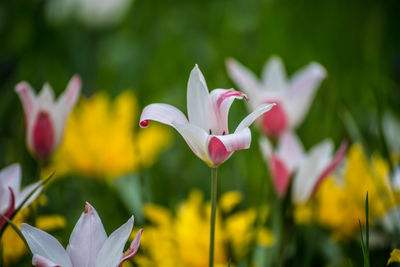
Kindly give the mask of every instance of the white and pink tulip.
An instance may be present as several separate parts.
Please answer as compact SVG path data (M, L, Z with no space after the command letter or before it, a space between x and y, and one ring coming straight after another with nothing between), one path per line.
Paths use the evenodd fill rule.
M273 104L263 104L256 107L254 111L242 120L233 133L229 134L228 123L228 113L231 105L234 99L247 99L246 95L241 92L230 89L215 89L209 92L204 77L196 64L190 75L187 90L187 103L188 119L179 109L167 104L151 104L145 107L140 118L140 127L147 127L149 120L157 121L174 127L181 135L194 153L211 167L217 167L228 159L232 154L235 151L249 148L251 141L251 133L249 127L257 118L272 108Z
M282 197L286 194L290 182L293 176L292 197L293 202L297 204L302 204L308 201L315 192L323 180L338 167L345 155L348 145L344 142L334 157L334 144L329 140L325 140L316 145L307 153L305 153L302 145L295 134L291 132L285 132L281 137L275 150L272 147L271 143L264 137L260 140L260 144L263 155L269 166L271 175L277 194Z
M21 190L21 169L19 164L13 164L5 168L0 171L0 214L8 218L12 218L11 217L19 206L21 206L25 199L39 186L40 182L37 182L27 186ZM42 188L40 187L35 193L30 196L28 200L24 203L24 207L28 205L39 195ZM6 222L3 218L0 218L0 229L4 226Z
M132 230L134 222L133 216L124 224L107 237L101 220L96 211L90 204L86 202L85 209L75 226L70 237L69 243L66 250L62 246L59 241L49 234L41 230L24 223L21 226L21 231L25 238L33 255L32 265L39 267L53 267L57 266L68 267L93 266L100 267L121 267L124 262L132 257L137 253L140 243L140 239L142 232L141 228L128 249L124 253L123 250Z
M287 131L296 128L304 119L311 105L315 93L321 82L326 76L326 71L320 64L313 62L308 65L294 74L291 79L288 79L282 62L280 58L273 56L264 66L261 79L259 79L249 70L234 59L228 59L226 63L228 72L231 78L253 101L248 103L249 109L254 109L254 107L264 103L276 103L276 106L269 112L264 115L260 121L261 128L266 135L270 137L277 138Z
M75 75L70 81L64 93L55 102L53 90L48 83L45 83L40 93L37 96L27 82L21 82L17 84L15 89L19 96L23 106L26 124L26 139L27 145L31 153L37 158L44 161L48 159L52 154L60 145L63 138L66 121L80 94L81 80L79 76Z

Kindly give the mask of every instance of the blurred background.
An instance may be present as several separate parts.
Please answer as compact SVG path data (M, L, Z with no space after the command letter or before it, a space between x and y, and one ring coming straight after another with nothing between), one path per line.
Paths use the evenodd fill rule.
M162 208L173 217L179 216L182 203L193 201L202 206L210 197L210 169L192 153L178 133L156 123L145 132L137 126L142 107L152 103L168 103L186 112L186 86L191 69L198 64L204 75L209 89L237 87L226 74L225 59L233 57L249 68L259 77L264 64L271 55L278 55L283 61L289 76L313 60L327 68L327 78L322 82L307 117L297 131L306 149L326 138L331 138L337 148L344 139L361 145L366 156L378 155L390 163L394 151L400 151L400 132L388 133L387 129L397 129L400 113L400 39L399 2L394 0L383 1L251 0L186 1L168 0L163 1L123 0L108 1L80 0L15 0L0 2L0 168L17 161L22 165L23 183L28 184L56 170L55 178L25 220L34 224L40 216L59 215L66 220L50 231L66 246L71 231L84 207L84 201L89 201L97 210L109 234L134 214L136 226L144 227L144 239L147 224L155 224L151 209ZM82 77L82 96L66 127L65 141L48 166L41 170L26 148L23 111L14 87L19 82L26 79L38 93L45 82L49 82L58 96L74 73ZM274 207L277 199L258 145L259 131L254 127L251 149L238 152L219 168L219 196L235 190L242 196L235 209L241 212L268 206L269 216L262 224L274 232ZM334 239L326 228L313 225L298 229L292 240L287 265L342 265L350 262L355 266L362 266L362 255L358 233L345 240ZM221 266L225 266L232 257L235 266L274 265L275 248L272 240L264 250L253 244L245 256L235 256L234 245L227 245ZM234 129L247 112L244 102L235 101L230 112L230 130ZM139 252L148 258L134 263L143 266L170 266L166 263L148 260L154 256L144 245ZM380 265L385 264L393 247L386 245L377 250L374 259ZM10 266L28 266L31 258L26 254L9 261ZM177 250L165 248L165 257L176 257ZM204 266L177 260L174 266ZM167 238L153 229L159 239ZM197 238L207 240L208 232ZM7 241L4 246L15 246ZM78 131L85 128L84 134Z

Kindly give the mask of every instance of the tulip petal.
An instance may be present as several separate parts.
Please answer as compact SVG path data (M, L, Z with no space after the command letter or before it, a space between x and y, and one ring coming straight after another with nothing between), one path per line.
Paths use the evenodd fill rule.
M67 267L72 267L72 264L69 258L67 253L62 246L54 237L43 231L39 229L23 223L21 225L21 231L25 238L33 254L45 258L54 263L58 266Z
M347 149L348 145L347 142L343 142L340 147L334 158L329 164L322 172L319 176L316 183L315 184L313 189L311 195L315 193L319 186L326 177L335 170L342 161L345 156Z
M148 124L148 120L152 120L156 121L175 127L173 123L177 123L182 124L189 123L185 115L178 109L173 106L167 104L159 103L154 103L156 104L151 104L145 107L142 112L140 119L140 127L145 128Z
M74 75L70 80L68 84L64 93L58 98L57 105L62 106L63 109L65 109L67 114L70 112L75 105L79 97L81 89L81 79L79 75Z
M203 75L196 64L194 68L191 72L188 83L187 92L187 104L188 118L190 123L200 127L207 131L213 125L212 120L215 120L214 116L211 116L210 105L210 99L208 89Z
M56 264L50 260L37 254L35 254L33 255L32 264L36 267L60 267L58 266L60 265Z
M75 226L70 237L69 244L67 248L68 253L74 266L86 266L95 267L93 264L99 252L107 238L107 236L100 218L96 210L86 201L85 210L82 214Z
M35 183L34 183L25 187L16 197L16 207L19 207L26 198L39 186L41 182L40 181ZM26 207L27 206L34 200L39 196L43 188L43 186L40 186L40 188L36 190L34 194L32 194L29 198L24 204L22 208Z
M214 136L212 137L211 137L209 142L208 145L208 153L211 160L211 164L208 164L212 167L216 167L218 166L227 160L232 154L232 152L228 152L223 142L218 138Z
M288 87L286 72L284 68L282 60L278 57L276 56L272 56L266 63L263 68L262 73L263 88L267 90L276 91L285 91Z
M263 101L259 98L261 92L259 83L258 79L252 72L234 59L230 58L226 60L226 65L229 77L238 85L238 87L242 90L248 95L250 99L249 104L254 108Z
M178 131L184 139L191 149L197 156L208 164L210 163L210 161L207 150L207 147L209 136L203 129L195 125L189 124L185 124L173 123L174 126Z
M273 154L273 149L271 144L267 138L263 137L261 137L259 141L260 149L265 161L268 162L269 156L270 158Z
M326 76L326 71L320 64L313 62L306 67L297 72L293 77L291 81L290 88L287 92L286 99L284 103L289 115L290 125L294 127L298 126L302 122L310 107L315 94L321 82Z
M245 128L238 131L234 131L236 132L232 134L216 136L224 145L227 151L230 152L246 149L250 148L251 140L251 132L249 128Z
M213 121L217 124L211 126L212 134L215 135L221 135L229 133L228 124L228 116L229 110L232 104L234 99L243 99L243 98L247 99L247 96L241 92L231 89L228 90L224 89L214 89L210 94L211 104L214 111L215 116L213 116L217 119Z
M36 99L35 101L35 94L33 90L30 85L26 82L21 82L16 85L15 90L17 93L22 103L23 108L24 110L25 118L27 122L30 121L34 113Z
M43 86L41 90L37 96L37 99L36 99L39 104L40 107L43 108L47 108L45 109L51 108L54 103L54 93L52 88L50 84L46 82Z
M141 235L142 235L143 229L140 229L136 235L129 248L124 254L122 259L120 262L119 267L122 267L124 261L128 260L134 256L137 252L139 248Z
M13 190L12 191L11 187L8 187L10 198L9 202L6 203L8 203L8 207L2 215L7 218L11 218L15 211L15 196ZM0 217L0 228L1 230L6 223L6 220L2 217Z
M276 191L280 197L285 196L290 180L291 176L291 172L290 171L284 163L282 158L275 156L273 156L269 158L269 166L271 174Z
M294 133L289 131L284 133L281 137L278 144L277 152L277 156L283 160L284 160L285 165L292 173L300 165L302 160L304 156L304 150L302 145L298 137Z
M255 120L266 112L270 110L275 104L263 104L259 106L255 109L255 110L243 119L237 127L235 131L236 132L242 131L241 130L249 127Z
M18 198L18 193L20 189L21 181L21 169L20 165L16 163L17 164L13 164L6 167L0 171L0 213L3 213L9 206L10 199L9 188L11 188L16 198L17 196Z
M132 230L134 222L133 215L126 223L112 233L105 242L98 254L96 261L95 267L115 267L119 265L123 256L123 250L126 243Z
M293 185L292 196L294 202L301 204L307 202L311 195L320 175L329 164L331 160L333 149L333 143L329 140L325 140L312 148L308 155L304 158L298 170L294 179Z

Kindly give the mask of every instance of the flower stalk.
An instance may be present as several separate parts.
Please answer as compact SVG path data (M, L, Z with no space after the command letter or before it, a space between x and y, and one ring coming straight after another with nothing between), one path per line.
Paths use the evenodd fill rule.
M214 262L214 245L215 227L216 213L217 193L217 168L212 168L211 179L211 207L210 228L210 240L209 261L209 266L212 267Z

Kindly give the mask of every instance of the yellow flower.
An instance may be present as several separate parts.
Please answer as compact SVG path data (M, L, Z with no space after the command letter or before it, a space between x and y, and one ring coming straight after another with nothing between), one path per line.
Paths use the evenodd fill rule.
M388 261L387 264L388 265L395 262L400 263L400 251L399 249L395 249L391 252L390 257Z
M138 107L135 95L129 91L125 91L116 97L113 103L105 93L97 93L90 98L82 99L69 118L67 125L63 143L53 158L47 173L57 170L57 175L68 173L76 173L90 176L112 178L134 172L141 168L147 168L153 164L161 151L171 143L171 133L160 125L153 125L136 133L134 130L137 124L138 117Z
M11 266L19 260L27 251L27 249L24 243L12 227L8 226L4 232L1 240L1 244L3 249L3 263L5 267ZM36 225L39 228L45 231L50 231L55 230L66 227L66 222L65 218L59 215L49 215L47 216L41 216L37 218ZM25 222L30 214L30 207L26 207L18 212L12 220L14 224L20 228L21 223Z
M369 210L370 220L379 219L398 203L396 200L395 194L392 190L388 179L389 169L387 162L379 156L373 156L370 161L364 153L360 144L353 144L349 151L343 177L336 177L332 175L325 180L321 185L316 194L316 198L304 207L297 207L296 214L297 223L308 222L312 216L319 223L333 230L334 237L340 239L353 237L359 232L359 219L363 225L365 222L365 202L366 194L368 191L369 203Z
M175 217L168 209L152 204L145 205L144 210L144 215L152 225L144 227L146 234L142 236L141 245L142 253L136 256L135 262L140 266L172 266L176 267L185 266L192 266L197 267L208 266L209 240L210 208L209 203L204 203L203 196L200 191L194 190L189 195L187 200L179 205ZM224 218L218 209L222 206L230 211L235 206L239 203L242 198L239 192L228 192L222 196L217 210L215 244L215 266L227 266L229 257L227 249L230 245L233 249L235 259L240 259L245 256L251 243L259 241L263 245L270 245L273 241L272 235L267 229L263 228L258 231L254 226L257 215L255 210L251 209L234 213Z

